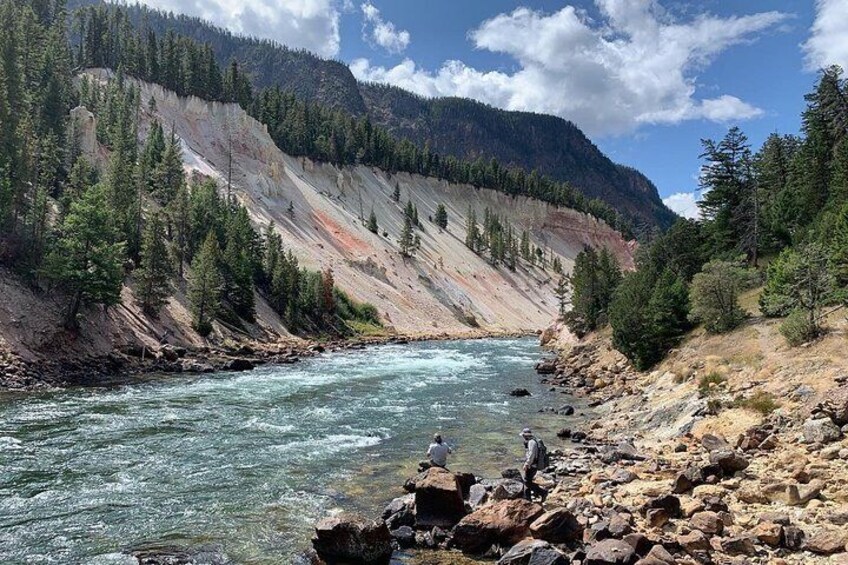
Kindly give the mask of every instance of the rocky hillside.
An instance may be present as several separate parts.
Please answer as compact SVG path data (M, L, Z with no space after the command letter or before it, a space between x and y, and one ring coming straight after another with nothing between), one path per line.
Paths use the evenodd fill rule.
M358 82L347 66L337 61L325 60L305 51L293 50L265 41L241 37L196 18L159 12L137 5L125 8L135 26L147 25L161 36L168 30L210 44L221 66L235 58L247 71L256 87L280 86L302 98L340 109L355 115L367 115L373 123L385 127L397 136L407 138L422 146L428 141L433 151L471 160L496 158L500 163L538 170L557 179L570 182L590 198L600 198L633 219L639 225L668 227L676 216L663 204L653 183L638 171L612 162L572 123L557 117L532 113L503 111L471 100L459 98L425 99L398 88ZM100 4L102 0L75 0L70 6Z
M391 175L368 167L339 168L285 155L274 145L265 128L237 106L181 97L156 85L139 84L142 101L156 100L153 112L145 103L139 135L142 140L154 119L173 128L182 143L184 164L189 173L218 179L223 191L229 171L229 148L232 143L233 195L246 206L257 226L273 225L304 267L333 270L337 285L359 301L375 304L388 332L410 336L459 336L477 333L532 332L546 326L558 310L554 289L559 275L523 261L515 272L493 264L464 246L466 215L471 208L481 220L486 208L498 213L520 231L527 229L534 244L560 258L566 270L585 245L610 247L625 267L632 266L631 247L617 232L590 216L527 199L408 174ZM163 335L174 343L196 347L204 344L190 328L190 317L182 283L158 320L142 315L134 302L132 279L124 290L123 304L107 311L90 310L81 336L71 336L60 330L61 297L45 300L9 277L0 277L0 339L8 349L33 360L61 343L64 353L103 354L141 342L155 349ZM267 342L289 337L279 317L258 297L258 323L249 326L247 336L217 323L217 340L249 338ZM414 258L403 258L398 247L406 201L413 201L422 220L421 246ZM81 128L81 147L91 160L104 166L109 154L95 139L96 117L83 107L72 111ZM448 210L448 227L443 231L427 220L442 203ZM365 220L373 209L379 223L379 234L368 231ZM94 80L108 80L109 71L89 71ZM392 199L396 184L401 191L400 203Z

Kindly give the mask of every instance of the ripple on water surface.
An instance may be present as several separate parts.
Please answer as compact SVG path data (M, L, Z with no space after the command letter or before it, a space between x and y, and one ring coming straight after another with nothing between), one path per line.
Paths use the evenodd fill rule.
M306 544L314 520L341 507L375 513L386 500L398 494L403 478L413 472L434 431L440 431L455 448L451 466L490 475L516 462L522 451L516 430L530 424L553 439L554 417L536 413L540 405L563 403L563 396L546 392L532 369L541 352L532 339L417 343L385 346L311 359L294 366L266 367L247 373L222 373L199 377L176 376L106 389L81 389L0 399L0 563L125 563L121 550L139 544L167 541L171 543L220 543L238 563L281 563ZM516 385L530 389L534 399L514 399L505 394Z

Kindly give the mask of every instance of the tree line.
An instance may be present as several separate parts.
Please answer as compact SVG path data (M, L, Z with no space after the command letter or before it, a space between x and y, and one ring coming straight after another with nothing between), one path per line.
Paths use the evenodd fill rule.
M359 164L378 167L389 172L399 171L436 177L451 182L489 188L515 196L526 196L593 215L627 235L632 231L629 222L603 201L587 198L570 184L518 167L505 167L495 159L469 161L432 152L427 141L420 147L408 139L398 139L386 129L373 125L367 117L356 117L343 111L298 99L293 92L284 91L278 87L267 88L255 93L248 75L241 70L244 65L233 58L222 72L209 44L203 44L169 31L161 38L143 21L135 25L125 9L115 6L89 6L75 12L75 31L78 44L75 50L75 63L80 67L109 67L146 81L158 83L183 95L194 95L208 100L238 103L254 117L267 126L272 139L284 152L344 166Z
M74 85L71 48L66 39L66 14L63 0L1 1L0 6L0 209L0 262L21 274L36 290L60 290L67 299L63 323L70 329L78 328L80 310L89 303L110 306L120 303L123 284L128 283L144 313L157 317L172 294L185 290L197 332L207 336L216 320L239 331L256 319L256 292L264 295L292 331L312 333L349 333L356 324L379 325L379 316L373 307L356 303L336 287L331 269L319 273L302 268L270 227L261 234L253 227L246 209L228 196L222 196L215 180L185 177L179 138L154 120L139 145L142 104L155 111L155 101L141 101L139 91L120 71L105 85L86 80ZM79 124L69 117L71 108L81 102L97 113L97 139L110 153L102 173L81 153ZM119 47L111 46L105 53L112 53Z
M848 282L848 87L841 68L834 66L822 70L813 91L807 95L800 136L771 134L756 152L738 127L731 128L721 140L702 139L704 162L700 179L702 195L699 220L679 220L672 228L641 247L637 255L635 272L625 274L610 292L609 284L598 284L609 272L587 250L578 257L574 273L562 283L562 300L574 307L566 319L576 333L610 323L614 345L643 369L657 363L693 324L702 323L709 332L727 332L738 326L747 315L739 304L739 293L764 283L758 304L764 316L785 318L779 328L790 344L800 344L821 335L827 307L846 305ZM597 310L607 313L601 324L593 322Z

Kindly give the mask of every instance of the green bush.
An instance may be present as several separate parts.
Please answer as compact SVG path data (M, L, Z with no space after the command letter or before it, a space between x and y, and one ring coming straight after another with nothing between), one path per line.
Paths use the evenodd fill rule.
M695 275L692 282L690 297L692 307L690 318L694 321L701 321L710 333L725 333L737 327L742 321L746 314L738 305L738 294L744 288L751 277L747 269L732 262L724 261L711 261L704 266L701 272Z
M764 391L757 391L750 397L746 399L741 399L735 402L735 406L759 412L760 414L767 415L777 409L780 405L772 394Z
M726 382L726 377L716 372L712 372L703 376L699 381L699 391L704 395L710 395L715 389L715 388Z
M798 346L808 342L819 336L819 328L815 323L811 322L807 313L800 309L796 309L782 322L779 328L780 332L791 346Z

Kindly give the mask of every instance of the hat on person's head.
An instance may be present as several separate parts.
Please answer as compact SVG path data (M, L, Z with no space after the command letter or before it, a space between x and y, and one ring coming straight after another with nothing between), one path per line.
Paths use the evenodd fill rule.
M437 434L434 434L433 439L435 442L439 443L442 441L442 437L439 433L435 433Z
M524 428L519 436L524 437L532 436L533 434L531 429L529 428Z

